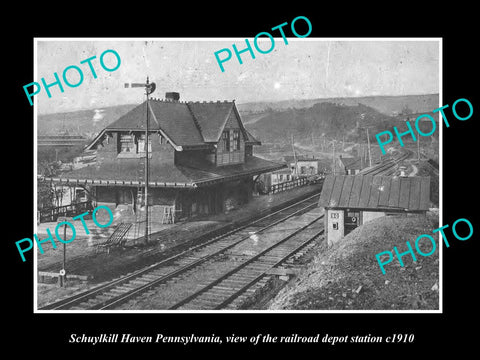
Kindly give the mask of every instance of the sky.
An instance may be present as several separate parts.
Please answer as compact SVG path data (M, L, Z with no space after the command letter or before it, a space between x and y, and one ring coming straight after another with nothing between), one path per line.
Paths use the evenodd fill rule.
M64 89L63 94L57 85L50 87L51 99L43 87L35 98L38 114L73 111L83 109L97 109L114 105L140 103L145 100L144 90L137 88L125 88L123 84L131 82L144 83L147 77L156 84L156 90L151 96L162 99L168 91L180 92L180 101L201 101L234 100L239 104L248 102L378 95L406 95L439 93L440 59L439 40L433 39L358 39L288 38L288 44L280 37L274 39L274 46L271 52L263 54L256 50L252 39L248 39L256 56L254 60L248 51L240 54L243 64L239 63L231 46L235 43L239 51L246 48L245 38L143 39L36 39L35 81L41 84L42 77L47 84L55 82L54 73L58 74ZM62 78L64 69L72 65L80 67L84 80L76 87L67 87ZM115 50L121 59L118 69L110 72L103 69L100 63L100 56L107 50ZM225 71L221 72L214 53L227 47L232 53L231 59L223 63ZM114 68L118 61L111 52L106 52L103 58L106 68ZM78 83L80 79L76 69L67 70L67 80L73 84ZM272 45L268 37L261 37L257 43L261 49L268 50ZM94 78L88 64L80 62L93 56L97 56L91 62L98 77ZM227 52L219 54L222 59Z

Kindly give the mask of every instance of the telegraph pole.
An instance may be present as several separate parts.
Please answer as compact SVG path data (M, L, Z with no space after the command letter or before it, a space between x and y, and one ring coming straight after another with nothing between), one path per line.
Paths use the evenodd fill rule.
M369 137L369 133L368 128L366 128L367 132L367 138L368 148L369 164L370 168L372 166L371 155L370 141Z
M333 157L332 155L333 161L333 174L334 176L336 172L335 165L336 165L335 162L335 139L333 142Z
M336 175L335 162L336 162L335 159L335 144L336 140L334 138L332 141L333 150L332 154L333 166L332 164L333 168L333 173L334 177Z
M291 142L293 154L295 166L295 174L298 178L298 164L295 150L294 143L294 138L292 133L291 136Z
M359 145L360 149L359 151L361 163L361 170L363 170L364 166L363 161L364 163L364 148L363 143L360 143Z
M418 137L417 142L417 150L418 160L418 164L420 161L420 137Z

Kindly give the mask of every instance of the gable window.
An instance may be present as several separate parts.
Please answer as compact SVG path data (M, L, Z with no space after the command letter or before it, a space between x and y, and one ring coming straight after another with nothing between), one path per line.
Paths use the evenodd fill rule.
M222 148L223 152L227 152L238 151L240 150L240 133L239 129L232 129L228 130L223 131L221 140L222 144Z
M232 146L233 150L231 151L236 151L240 150L240 134L239 129L235 129L231 130L231 135L233 140L232 142Z
M240 129L236 128L226 129L222 132L221 137L218 144L216 161L217 165L225 165L232 164L243 163L245 158L245 153L241 151L241 136Z
M145 151L145 135L143 134L138 137L138 153L144 153ZM151 143L151 136L149 134L148 144L149 142L148 150L150 154L152 152Z
M134 158L138 157L145 156L145 134L135 133L131 133L129 134L120 134L119 139L119 151L118 155L122 158ZM151 156L152 150L152 139L149 135L149 145L148 149L149 153L149 156Z
M230 139L229 132L228 130L224 130L222 134L222 148L223 152L229 152L230 150Z
M120 137L120 152L123 153L136 153L136 146L135 139L134 135L128 135L122 134Z

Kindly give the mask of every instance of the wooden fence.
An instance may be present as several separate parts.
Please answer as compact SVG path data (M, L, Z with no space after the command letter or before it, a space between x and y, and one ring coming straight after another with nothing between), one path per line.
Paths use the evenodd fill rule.
M293 180L277 184L271 185L268 190L268 194L272 194L285 191L296 187L303 186L307 184L309 184L309 182L307 178L298 178Z

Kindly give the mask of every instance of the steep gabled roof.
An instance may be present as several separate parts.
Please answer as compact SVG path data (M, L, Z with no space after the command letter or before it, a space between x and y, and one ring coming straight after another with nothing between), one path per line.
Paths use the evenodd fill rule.
M186 103L162 101L150 101L149 103L153 113L154 121L157 120L160 126L175 144L182 146L204 145L204 140L198 128Z
M145 130L146 106L146 102L143 102L122 116L111 124L107 125L106 129L125 130ZM153 130L158 130L159 126L151 121L149 127Z
M218 142L226 122L234 106L234 102L223 101L225 102L216 101L218 102L189 102L188 104L199 125L204 138L205 142Z
M169 101L150 100L149 102L150 108L150 114L149 127L152 131L159 130L163 131L166 135L175 145L182 146L192 146L204 144L203 138L193 119L192 115L185 103ZM145 130L146 124L145 120L146 116L146 102L144 102L106 127L106 130Z
M244 127L234 101L200 102L185 102L157 100L153 99L149 101L149 130L154 131L160 131L174 146L208 146L208 143L217 143L232 111L239 120L239 125L244 135L245 140L248 144L261 145L260 141L256 140ZM139 105L109 125L86 147L90 150L103 136L106 131L144 131L146 126L146 101Z
M248 144L257 145L261 145L261 142L255 138L252 134L245 129L244 128L246 137L245 142Z

